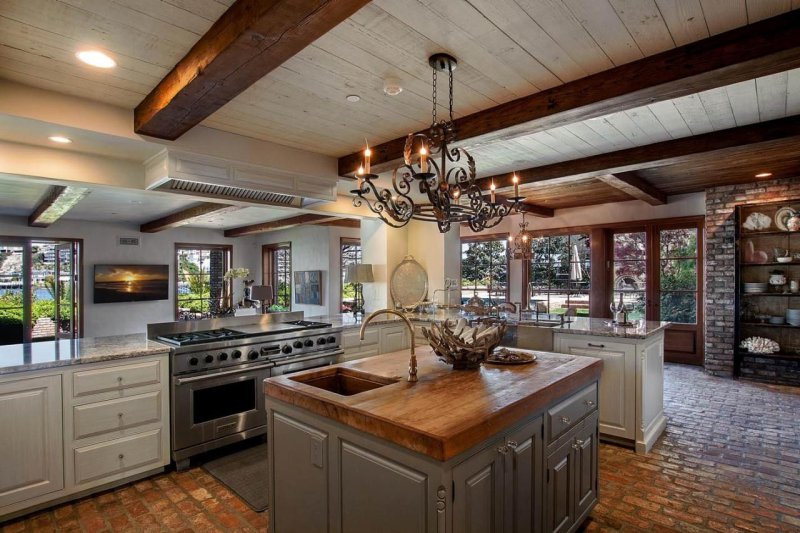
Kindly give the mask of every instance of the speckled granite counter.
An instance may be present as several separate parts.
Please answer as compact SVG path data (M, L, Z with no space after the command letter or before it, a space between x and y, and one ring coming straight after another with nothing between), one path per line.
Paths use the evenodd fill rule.
M572 317L570 322L562 326L547 328L555 332L623 338L642 339L665 329L669 326L670 322L646 321L633 327L621 327L611 324L611 320L606 318L592 318ZM456 311L450 311L438 310L435 315L420 313L411 313L406 315L412 322L427 323L449 319L457 319L463 316L469 319L473 319L478 317L461 315ZM352 314L333 315L312 317L310 319L329 323L346 329L360 327L363 319L355 320ZM519 322L514 316L507 318L507 324L512 327L536 326L530 319ZM375 317L370 325L396 321L401 320L394 316L385 314Z
M169 346L150 340L143 333L117 336L93 337L70 340L49 341L0 346L0 375L28 371L85 363L89 363L159 354L169 352Z
M667 328L671 322L643 321L632 327L621 327L611 324L611 319L601 318L576 318L572 317L572 322L560 327L556 327L552 328L554 332L610 337L640 339L644 339L654 334Z

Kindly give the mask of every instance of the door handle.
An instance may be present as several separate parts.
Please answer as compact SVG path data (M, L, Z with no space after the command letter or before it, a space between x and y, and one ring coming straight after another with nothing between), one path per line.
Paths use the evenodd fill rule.
M600 348L604 348L606 346L603 344L599 344L587 343L588 347Z

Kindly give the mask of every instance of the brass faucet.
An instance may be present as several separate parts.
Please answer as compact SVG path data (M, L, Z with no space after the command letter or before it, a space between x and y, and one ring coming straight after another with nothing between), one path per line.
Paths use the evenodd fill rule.
M410 339L410 354L409 371L407 380L410 382L414 382L418 381L417 374L417 362L415 352L415 345L414 326L406 316L400 312L392 309L380 309L369 314L364 320L360 329L360 340L364 340L365 330L369 322L375 317L381 314L392 314L401 318L405 323L409 331Z

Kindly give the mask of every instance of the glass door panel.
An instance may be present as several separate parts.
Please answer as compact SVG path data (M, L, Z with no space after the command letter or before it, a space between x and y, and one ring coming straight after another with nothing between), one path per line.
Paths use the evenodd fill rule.
M56 264L55 268L54 299L56 303L54 307L55 323L55 338L74 338L77 330L77 308L75 295L77 286L76 261L76 255L72 243L63 243L55 246L55 256Z
M659 234L659 279L660 277L658 300L661 320L679 323L695 324L697 320L697 275L698 263L697 228L681 228L679 229L660 229Z
M25 306L24 301L25 272L24 259L25 255L23 246L11 245L0 242L0 345L22 343L24 339L24 310Z
M623 232L613 234L613 268L612 299L613 303L618 303L621 296L628 309L628 320L648 319L646 302L647 284L647 235L645 231Z

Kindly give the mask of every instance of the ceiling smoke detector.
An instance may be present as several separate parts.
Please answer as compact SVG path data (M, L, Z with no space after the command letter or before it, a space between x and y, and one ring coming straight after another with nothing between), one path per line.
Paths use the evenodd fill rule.
M395 96L400 94L403 90L399 79L393 77L385 78L384 87L384 93L389 96Z
M353 94L346 96L346 101L353 103L359 102L361 98L360 97L360 96Z

